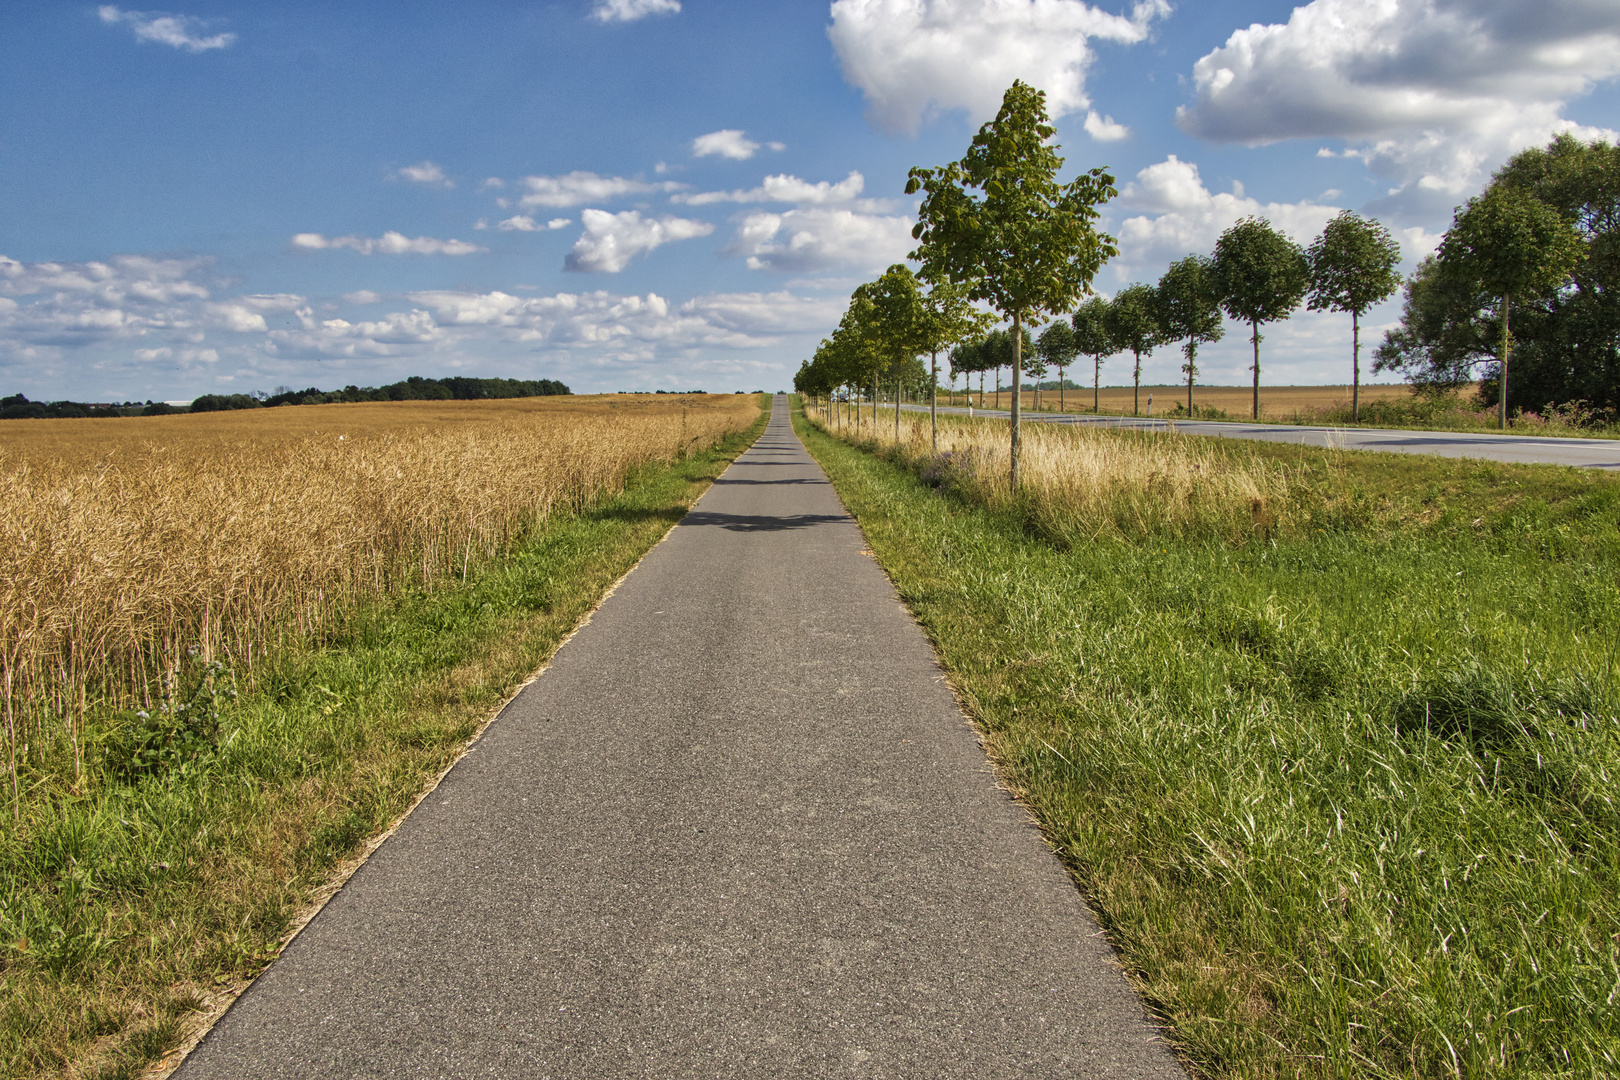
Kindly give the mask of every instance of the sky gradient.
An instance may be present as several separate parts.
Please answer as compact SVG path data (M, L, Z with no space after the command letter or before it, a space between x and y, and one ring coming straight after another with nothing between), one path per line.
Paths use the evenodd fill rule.
M1316 0L1302 7L1270 2L1087 4L1074 0L881 0L769 4L691 0L569 0L559 3L191 3L165 11L47 1L0 8L0 392L90 401L188 399L200 393L383 384L412 374L561 378L577 391L781 389L841 315L851 289L907 255L916 202L902 193L908 168L957 159L1015 77L1047 90L1069 174L1100 165L1112 169L1121 192L1103 218L1122 250L1094 283L1102 293L1158 277L1172 258L1210 251L1221 230L1248 213L1267 216L1304 245L1343 207L1380 217L1401 241L1407 269L1436 246L1453 212L1512 153L1562 131L1614 141L1620 122L1620 4L1610 0ZM1347 383L1349 316L1303 313L1268 329L1261 359L1269 383ZM1204 382L1246 383L1247 334L1229 322L1226 340L1199 352ZM1181 356L1166 346L1144 365L1145 382L1176 382ZM1399 312L1395 301L1366 318L1362 340L1375 344ZM1103 378L1128 382L1128 363L1115 359Z

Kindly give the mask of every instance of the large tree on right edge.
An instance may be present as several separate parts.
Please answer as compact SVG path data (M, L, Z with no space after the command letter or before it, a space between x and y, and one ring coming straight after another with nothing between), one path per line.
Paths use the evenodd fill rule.
M1306 255L1292 239L1274 229L1267 219L1250 217L1237 222L1219 237L1213 260L1213 269L1225 312L1233 319L1251 324L1253 352L1253 418L1259 420L1259 405L1261 325L1288 317L1301 302L1309 282Z
M972 299L986 302L1011 322L1014 345L1021 350L1024 322L1044 315L1068 312L1089 287L1101 265L1118 252L1113 237L1096 231L1097 206L1116 195L1113 176L1097 167L1060 186L1055 177L1063 162L1051 140L1056 131L1048 121L1044 93L1018 80L1006 92L997 118L983 125L962 160L937 168L912 168L907 183L906 194L925 192L913 236L920 244L910 257L922 262L922 277L965 284ZM1010 484L1018 488L1021 357L1014 356Z
M1506 429L1510 347L1510 319L1512 302L1556 287L1580 261L1585 251L1576 229L1553 208L1522 189L1495 184L1459 211L1439 250L1441 265L1449 264L1461 279L1476 282L1485 293L1499 300L1501 339L1498 405L1500 429Z

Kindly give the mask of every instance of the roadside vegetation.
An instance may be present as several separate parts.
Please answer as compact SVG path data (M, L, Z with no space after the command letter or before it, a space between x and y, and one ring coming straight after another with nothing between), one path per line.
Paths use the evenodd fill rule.
M0 1076L132 1076L175 1044L187 1021L272 960L292 923L345 859L390 825L602 595L674 522L764 424L757 396L350 405L143 421L144 441L116 435L113 425L55 420L30 445L0 441L0 497L7 507L0 544L0 683L4 690L4 809L0 813Z
M1615 670L1620 634L1620 479L1596 472L1135 433L1025 430L1021 488L1006 486L1007 424L940 421L936 455L926 416L852 424L812 410L798 427L936 648L1010 785L1026 800L1109 930L1126 966L1192 1067L1209 1077L1582 1077L1620 1073L1620 688Z

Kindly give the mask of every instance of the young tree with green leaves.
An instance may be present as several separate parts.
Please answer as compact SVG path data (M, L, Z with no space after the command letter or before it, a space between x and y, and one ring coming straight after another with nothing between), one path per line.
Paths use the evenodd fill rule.
M1074 330L1076 346L1080 353L1092 356L1094 360L1094 414L1100 412L1100 366L1104 359L1120 352L1121 348L1112 338L1109 328L1109 316L1110 302L1100 297L1093 296L1076 309L1070 321Z
M1155 290L1160 327L1167 342L1184 341L1183 352L1185 359L1182 370L1187 376L1187 411L1190 417L1193 410L1193 389L1197 373L1196 351L1199 344L1219 342L1224 333L1219 302L1220 298L1210 259L1194 254L1172 263L1160 280Z
M973 308L965 286L947 281L931 282L928 292L922 296L919 344L930 356L930 413L932 448L937 453L937 412L938 352L960 342L966 341L983 332L993 321L993 316Z
M934 169L912 168L906 193L925 192L913 236L920 244L910 256L922 263L924 278L967 285L969 298L985 302L1013 322L1014 343L1021 343L1025 321L1067 311L1087 292L1099 267L1118 252L1113 238L1096 230L1097 206L1117 195L1112 175L1098 167L1061 186L1055 178L1064 161L1051 141L1056 129L1048 122L1044 93L1017 80L1007 91L997 118L983 125L962 160ZM1017 489L1020 440L1019 357L1014 360L1010 482Z
M1528 191L1505 185L1495 185L1460 209L1439 250L1441 264L1450 264L1463 279L1477 282L1481 289L1499 301L1501 344L1498 391L1499 428L1506 428L1508 375L1511 344L1510 323L1511 306L1515 296L1523 298L1558 288L1582 260L1585 248L1573 224Z
M1065 412L1064 387L1066 380L1066 367L1073 362L1079 352L1075 331L1069 321L1060 319L1055 321L1044 330L1037 340L1037 349L1042 359L1059 371L1059 413Z
M1333 310L1351 313L1353 336L1353 373L1352 422L1359 422L1359 319L1369 308L1393 295L1402 280L1395 268L1400 259L1400 247L1382 223L1364 218L1347 209L1330 221L1322 233L1306 250L1310 281L1309 310Z
M1213 265L1225 312L1233 319L1251 324L1253 352L1253 417L1258 421L1260 376L1259 347L1262 340L1260 325L1288 317L1301 302L1309 283L1309 269L1304 252L1292 239L1273 228L1267 219L1250 217L1233 224L1217 241Z
M876 281L860 285L854 296L871 304L869 338L879 369L888 371L895 381L895 431L898 440L900 428L902 365L928 349L928 311L918 279L904 264L893 264Z
M1165 341L1159 321L1159 307L1154 287L1139 283L1134 283L1118 293L1108 305L1108 338L1123 350L1131 351L1135 358L1133 373L1133 415L1140 415L1140 380L1142 356Z
M1037 346L1025 350L1022 355L1022 373L1034 380L1033 411L1040 412L1040 403L1041 385L1048 372L1048 367Z

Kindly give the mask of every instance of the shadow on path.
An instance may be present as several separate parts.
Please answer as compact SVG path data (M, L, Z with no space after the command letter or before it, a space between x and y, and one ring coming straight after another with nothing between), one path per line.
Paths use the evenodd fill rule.
M681 527L714 526L737 532L757 532L782 531L812 527L820 524L835 523L848 524L851 519L846 515L816 514L803 514L780 516L743 515L701 511L689 512L681 522Z

